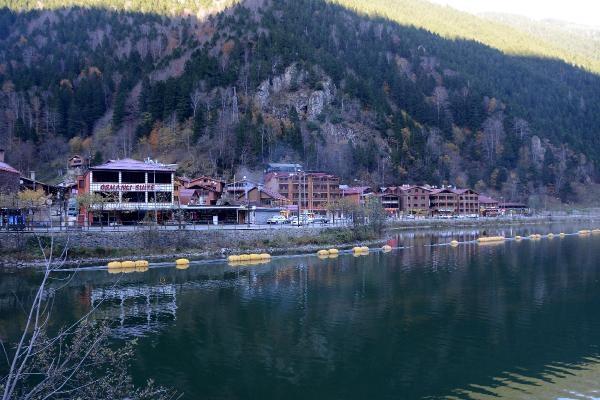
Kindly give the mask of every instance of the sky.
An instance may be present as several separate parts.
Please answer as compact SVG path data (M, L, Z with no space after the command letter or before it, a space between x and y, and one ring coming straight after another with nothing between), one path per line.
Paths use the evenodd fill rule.
M523 15L537 20L546 19L556 19L596 27L600 27L600 0L487 0L433 0L434 2L447 5L455 8L473 13L494 12L509 13Z

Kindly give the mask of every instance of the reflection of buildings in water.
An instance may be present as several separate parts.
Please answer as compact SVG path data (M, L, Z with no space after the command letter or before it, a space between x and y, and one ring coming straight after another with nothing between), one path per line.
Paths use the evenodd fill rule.
M97 305L96 318L118 324L112 326L112 332L114 336L123 338L144 336L157 332L170 322L175 321L177 308L176 297L176 288L172 285L151 286L147 285L115 288L96 288L91 291L91 303L93 307Z

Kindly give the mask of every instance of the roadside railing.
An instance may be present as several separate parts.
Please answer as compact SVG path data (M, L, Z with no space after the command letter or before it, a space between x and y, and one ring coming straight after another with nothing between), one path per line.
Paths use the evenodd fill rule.
M237 230L267 230L290 229L312 229L353 226L352 222L347 219L333 219L326 223L313 223L296 225L291 223L279 224L256 223L250 224L221 223L216 225L211 221L186 221L142 222L127 224L112 223L103 225L98 224L82 225L76 222L67 223L53 220L41 221L29 221L23 224L0 224L0 233L38 233L87 231L92 232L124 232L154 230L159 231L190 230L220 231ZM425 217L405 217L389 218L386 223L390 226L418 226L430 224L451 225L465 223L471 221L491 221L506 222L522 220L534 220L547 219L551 221L558 221L564 219L589 218L593 217L600 218L600 213L589 213L585 212L575 213L551 213L546 212L532 215L507 215L503 216L471 218L467 217L455 218Z

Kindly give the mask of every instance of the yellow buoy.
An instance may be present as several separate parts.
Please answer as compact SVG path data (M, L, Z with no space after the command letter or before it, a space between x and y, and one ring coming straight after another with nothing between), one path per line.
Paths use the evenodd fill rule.
M190 267L189 263L185 264L176 264L176 269L181 270L185 270L189 268Z
M135 262L135 266L138 267L148 267L149 265L148 261L144 260L136 260Z
M332 254L330 253L328 257L330 259L334 259L339 257L339 254L338 253Z
M522 237L518 235L516 236L515 237L516 242L517 241L521 241L522 239Z
M189 259L181 258L175 261L175 264L179 266L184 265L189 265L190 263Z
M122 268L122 263L119 261L111 261L113 262L109 262L107 266L108 266L109 269L117 269Z
M505 240L505 237L503 236L491 236L487 237L481 237L477 239L478 244L479 243L483 243L500 242Z
M560 235L559 236L562 238L563 238L567 235L563 232L562 232L558 234Z
M118 268L114 267L113 268L109 268L108 271L109 274L118 274L123 273L124 270L122 268Z
M364 246L362 248L361 246L361 251L364 252L369 252L370 249L368 248L370 247Z
M552 233L550 233L546 236L550 239L554 238L554 234Z
M121 267L127 269L131 269L136 267L136 266L135 262L131 261L124 261L121 263Z
M335 255L339 254L339 250L337 249L329 249L328 252L329 250L329 255Z
M320 256L327 256L329 255L329 251L327 250L320 250L316 253Z
M325 260L329 258L329 257L328 253L327 255L322 254L318 254L317 257L321 260Z
M253 261L261 260L261 256L258 254L250 254L250 260Z
M140 273L147 272L149 269L149 267L147 266L136 266L135 271Z
M240 256L238 255L231 255L228 257L228 261L231 262L239 262L240 260Z
M537 240L541 239L541 235L536 234L532 234L528 237L532 240Z
M249 261L251 260L250 255L247 254L243 254L239 256L239 258L240 256L239 261L245 262L243 261Z
M450 243L451 246L453 247L457 247L459 244L460 243L456 240L452 240Z
M271 255L267 253L264 253L260 254L261 259L265 260L269 260L271 259Z
M362 252L362 247L355 247L351 250L355 253L358 253Z

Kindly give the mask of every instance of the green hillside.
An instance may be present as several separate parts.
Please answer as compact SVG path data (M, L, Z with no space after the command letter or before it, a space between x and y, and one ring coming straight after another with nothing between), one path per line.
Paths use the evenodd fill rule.
M600 28L592 28L560 21L545 20L543 21L535 21L528 18L515 15L497 14L487 14L482 17L512 27L535 38L537 40L541 40L561 49L564 52L570 55L566 60L574 64L583 66L592 70L598 72L597 68L600 63Z
M356 180L376 185L429 182L468 185L519 200L537 192L576 201L575 186L597 180L600 157L600 77L595 74L598 59L582 45L571 52L553 36L524 31L520 26L489 20L417 0L365 1L284 0L231 2L74 0L66 2L5 1L0 13L0 127L0 140L8 143L10 163L23 170L40 170L44 179L58 180L68 153L81 153L96 162L115 157L154 157L170 162L179 162L182 174L208 173L229 176L238 171L260 171L265 162L289 160L304 162L310 168L331 170L350 182Z

